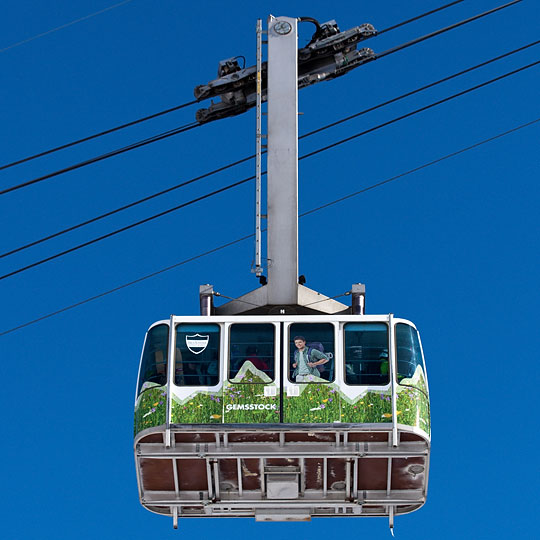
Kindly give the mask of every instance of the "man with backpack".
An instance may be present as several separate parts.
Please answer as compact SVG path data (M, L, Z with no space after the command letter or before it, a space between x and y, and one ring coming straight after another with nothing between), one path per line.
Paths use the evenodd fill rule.
M320 378L320 372L317 367L330 361L327 355L315 348L309 347L306 346L306 340L304 336L294 336L294 343L296 347L293 359L292 367L294 370L291 377L297 382L308 382L312 381L314 376Z

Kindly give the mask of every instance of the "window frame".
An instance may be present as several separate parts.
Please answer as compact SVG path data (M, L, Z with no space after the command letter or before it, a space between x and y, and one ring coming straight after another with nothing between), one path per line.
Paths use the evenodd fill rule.
M392 382L392 375L393 371L390 360L390 325L388 321L347 321L343 323L342 331L343 337L342 343L343 359L342 363L343 373L343 385L354 387L366 387L387 388ZM366 384L347 382L347 358L346 335L346 327L349 325L359 325L357 324L368 325L384 325L386 328L386 347L388 351L388 378L386 382L381 384Z
M337 380L337 361L336 363L338 340L338 332L339 328L335 321L330 321L322 322L316 321L291 321L284 330L284 351L286 351L286 358L282 359L283 370L286 370L286 376L288 383L295 385L308 384L335 384ZM296 332L291 333L291 329L293 325L331 325L333 333L333 351L331 352L332 356L327 363L333 362L333 376L331 380L327 380L320 377L323 380L297 382L291 378L292 371L291 370L290 343ZM306 347L308 342L306 341ZM327 354L326 352L322 354Z
M157 387L157 386L162 387L167 386L169 377L168 375L169 369L169 353L170 331L170 326L168 322L164 321L152 325L146 332L139 364L136 389L136 399L149 389ZM148 342L149 336L153 330L161 326L167 327L166 347L164 351L165 379L165 384L160 384L156 383L156 386L149 386L141 390L142 386L149 380L141 380L142 376L143 361L145 357L146 347ZM156 365L155 361L153 365Z
M214 388L219 386L222 381L222 359L223 355L222 350L224 347L223 340L224 328L223 323L211 321L187 321L176 321L174 324L174 354L171 363L172 365L170 379L171 385L178 389L189 388ZM206 376L213 377L217 377L217 381L212 384L177 384L176 379L176 372L178 341L179 327L183 325L186 326L213 326L217 327L218 334L217 345L217 371L216 375Z
M226 352L227 356L225 363L226 370L225 373L225 380L230 384L236 385L237 384L272 384L276 383L277 379L279 357L277 333L279 328L271 321L257 322L233 322L228 325L227 334L227 348ZM231 362L231 348L232 344L231 335L231 329L236 325L241 325L245 326L250 325L268 325L272 327L273 331L273 376L270 381L265 383L247 382L238 382L234 381L230 378Z
M396 350L395 356L396 364L396 371L395 375L397 384L400 385L400 380L398 377L399 356L398 337L398 326L401 325L406 326L414 331L415 334L418 341L418 350L420 354L421 364L415 364L420 366L424 375L424 379L427 379L425 364L425 360L424 356L419 332L415 326L407 322L399 321L394 324L394 335ZM414 372L411 377L402 377L401 381L406 378L410 378L414 377ZM416 366L414 371L416 372Z

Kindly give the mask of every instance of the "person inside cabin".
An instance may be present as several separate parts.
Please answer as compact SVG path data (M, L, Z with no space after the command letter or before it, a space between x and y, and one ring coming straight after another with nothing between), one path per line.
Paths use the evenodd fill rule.
M184 372L184 368L182 358L182 353L180 348L176 348L175 363L175 385L185 385Z
M167 376L166 369L167 363L166 352L160 349L160 350L155 351L154 356L155 360L154 364L155 374L147 375L146 380L156 383L160 385L165 385L167 382Z
M389 361L388 350L384 349L379 356L379 361L381 362L380 367L380 373L388 380L389 366ZM398 371L397 376L398 382L402 380L405 376L402 372L402 366L398 362Z
M295 336L294 339L296 350L294 351L292 367L293 368L292 377L296 382L308 382L314 379L312 377L321 377L320 370L316 367L329 362L329 357L317 349L306 346L306 340L304 336Z
M388 378L389 370L389 360L388 353L387 349L385 349L380 353L379 357L380 365L380 374Z
M362 362L363 358L363 350L361 346L352 346L349 351L349 358L351 359L346 362L346 382L349 384L361 384L362 380L363 371L363 366Z
M258 352L257 347L252 345L247 347L246 352L246 361L250 361L257 369L265 372L268 371L268 365L263 359L258 357Z

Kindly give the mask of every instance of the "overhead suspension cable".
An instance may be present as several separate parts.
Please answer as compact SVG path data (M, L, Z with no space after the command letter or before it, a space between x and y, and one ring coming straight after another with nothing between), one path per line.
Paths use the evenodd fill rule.
M165 110L121 125L83 138L39 153L4 165L0 166L0 171L7 168L24 163L37 158L45 156L57 151L65 149L96 138L134 125L169 113L194 104L198 103L198 99L193 101L174 107ZM422 37L384 52L376 56L379 58L386 56L392 53L420 42L462 25L499 10L523 0L515 0L510 3L456 24L428 35ZM377 36L384 33L413 22L464 1L465 0L458 0L421 14L380 31ZM58 172L60 174L74 169L69 169ZM137 145L129 149L138 148ZM109 154L105 157L111 157ZM88 164L95 162L91 161Z
M193 122L179 127L131 144L123 147L78 163L42 176L10 187L0 191L0 195L6 194L14 191L43 181L80 168L103 160L120 154L149 144L193 129L202 126L197 122Z
M41 33L37 35L30 37L8 46L0 49L0 54L8 50L29 42L44 36L55 32L101 14L128 3L133 0L125 0L121 2L110 6L101 10L97 11L85 16L69 22L62 25Z
M118 229L58 253L11 272L0 277L0 280L2 280L30 269L73 252L126 231L159 218L203 200L253 180L254 176L236 182L176 206L144 219L140 220Z
M254 179L254 175L233 183L219 189L153 215L83 243L0 276L0 281L35 267L111 237L153 220L171 213L200 201L244 184ZM457 98L540 64L540 60L535 62L514 70L427 105L368 129L303 155L299 157L299 161L303 160L377 130ZM266 174L265 170L262 174Z
M0 166L0 171L32 160L37 158L42 157L61 150L66 149L79 144L120 130L158 117L181 109L197 103L197 99L189 102L170 108L164 110L135 120L94 134L80 139L39 153L10 163Z
M97 133L56 147L10 163L0 166L0 171L29 161L82 143L120 130L137 124L178 110L192 105L198 103L197 99L153 114ZM427 12L410 19L397 24L378 33L381 34L410 23L437 12L447 8L465 0L459 0L441 7Z
M174 264L88 298L55 311L7 330L0 332L0 337L29 326L106 296L164 273L252 238L255 234L252 233ZM300 214L299 217L304 217L351 198L419 171L449 159L511 134L540 122L540 117L461 149L426 163L415 168L373 184L355 192Z
M540 60L517 69L469 88L463 91L457 93L405 114L383 123L341 140L318 149L303 156L299 159L304 159L312 156L355 139L366 134L395 123L404 119L442 104L471 92L508 77L540 64Z
M300 140L320 132L358 117L374 111L428 89L468 73L497 61L518 53L536 45L540 44L540 40L535 41L513 50L475 65L433 82L401 95L368 108L316 129L305 134L299 137Z
M8 256L39 244L77 229L138 205L179 188L195 182L238 165L244 162L251 160L255 156L249 156L239 160L181 183L128 204L95 217L75 225L52 234L48 236L19 247L8 252L0 254L0 258Z
M394 30L403 26L421 19L427 16L431 15L455 5L463 2L465 0L457 0L419 15L407 20L401 22L377 32L377 35L380 35L390 31Z
M158 197L238 165L247 162L255 157L254 154L180 183L127 204L44 237L16 248L4 253L0 254L0 259L11 255L80 228ZM386 106L438 85L504 58L522 51L533 46L540 44L540 39L512 51L503 54L466 69L453 74L386 101L316 129L300 136L299 139L303 139L330 128Z
M425 35L400 45L396 46L376 55L377 59L381 58L419 43L437 36L441 34L464 25L511 6L523 1L521 0L514 0L510 2L474 16Z

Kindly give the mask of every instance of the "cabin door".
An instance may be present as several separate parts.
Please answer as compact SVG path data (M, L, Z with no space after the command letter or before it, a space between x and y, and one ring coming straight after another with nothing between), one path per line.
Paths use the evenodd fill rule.
M303 424L332 423L340 421L340 401L335 378L336 336L337 327L332 323L285 323L282 332L282 389L281 393L282 409L282 422L287 423Z
M233 323L226 326L226 341L228 345L228 356L227 375L223 387L223 409L224 423L241 423L246 424L279 423L280 419L280 393L279 389L280 373L279 353L280 349L279 323L263 322L265 323Z

